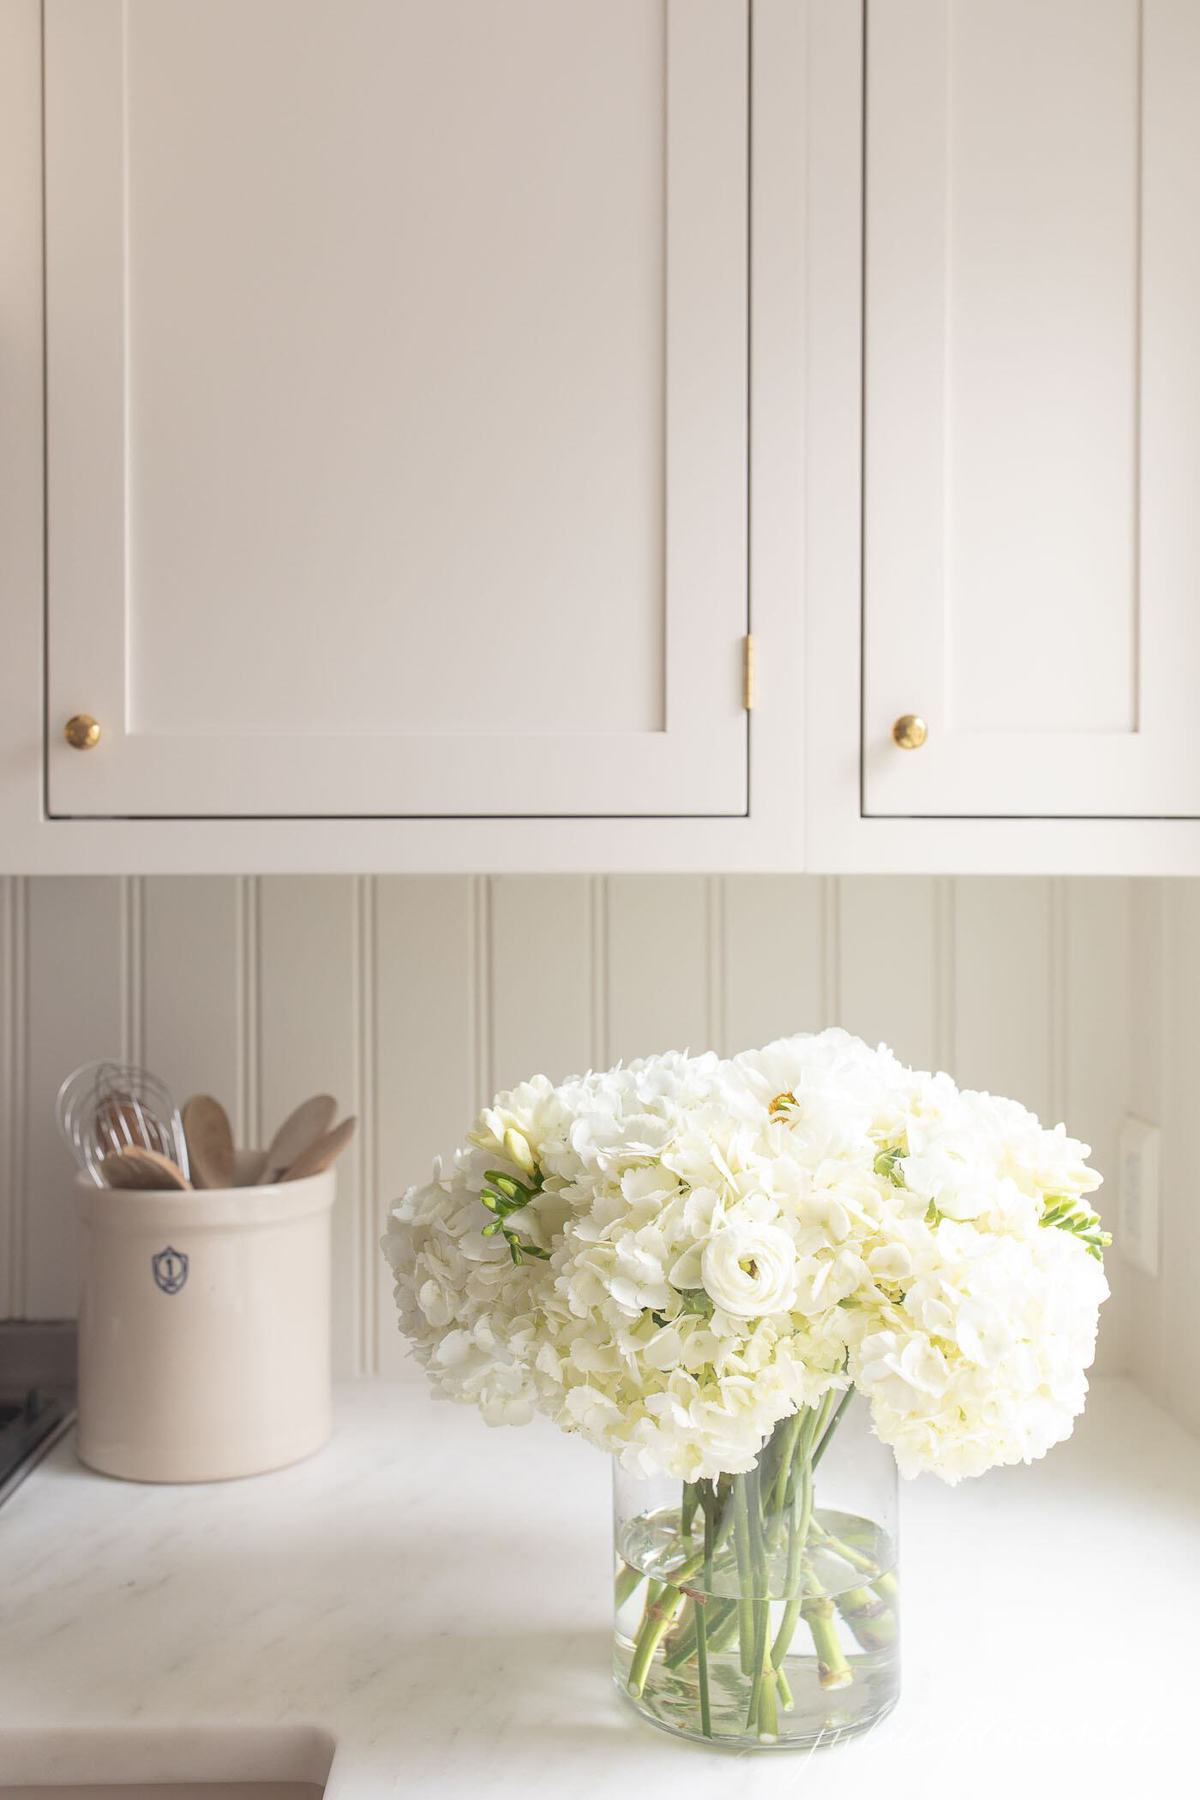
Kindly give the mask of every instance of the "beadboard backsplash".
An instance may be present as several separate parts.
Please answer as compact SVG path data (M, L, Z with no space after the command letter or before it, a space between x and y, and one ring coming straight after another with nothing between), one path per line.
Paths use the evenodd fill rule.
M293 1103L326 1089L361 1120L357 1140L340 1163L335 1232L335 1350L340 1373L400 1373L408 1364L394 1327L388 1280L377 1247L386 1202L460 1139L475 1109L496 1089L540 1069L553 1076L670 1046L733 1050L788 1031L838 1022L921 1066L947 1066L963 1083L1009 1093L1091 1141L1099 1168L1112 1174L1120 1121L1131 1095L1133 884L1118 880L762 877L332 877L11 878L0 882L0 1142L0 1317L63 1317L74 1311L78 1265L69 1158L57 1135L51 1106L61 1078L82 1061L112 1054L154 1067L180 1098L210 1090L227 1104L241 1142L263 1142ZM1104 1366L1119 1369L1130 1360L1133 1304L1117 1256L1101 1342Z

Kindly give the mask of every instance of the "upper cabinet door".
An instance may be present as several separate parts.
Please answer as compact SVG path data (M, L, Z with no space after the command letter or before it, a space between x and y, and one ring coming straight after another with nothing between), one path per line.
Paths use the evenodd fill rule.
M48 502L48 789L54 815L529 815L744 814L748 749L739 664L746 624L748 0L47 0L45 54ZM101 742L84 755L63 742L64 721L81 712L100 721Z
M867 35L864 698L864 810L867 814L1200 816L1200 5L1177 0L870 0ZM927 720L928 739L917 752L894 746L892 721L909 712Z

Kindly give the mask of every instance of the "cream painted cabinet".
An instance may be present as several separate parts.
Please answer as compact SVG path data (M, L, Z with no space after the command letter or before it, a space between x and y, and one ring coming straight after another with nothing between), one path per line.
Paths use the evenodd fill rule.
M17 870L751 870L1200 873L1200 0L5 0L0 22L0 569L8 632L0 665L0 867ZM99 721L94 747L73 749L63 730L81 714ZM926 722L919 748L901 748L893 728L907 714Z
M1184 0L872 0L866 10L863 724L862 812L868 816L1194 818L1200 815L1200 4ZM929 731L920 749L898 748L891 727L904 714L920 714ZM1181 866L1179 857L1159 847L1157 866Z
M749 10L745 0L45 0L44 60L47 595L46 794L51 819L745 815L749 804L742 654L747 629ZM94 749L71 748L63 726L82 713L100 723Z

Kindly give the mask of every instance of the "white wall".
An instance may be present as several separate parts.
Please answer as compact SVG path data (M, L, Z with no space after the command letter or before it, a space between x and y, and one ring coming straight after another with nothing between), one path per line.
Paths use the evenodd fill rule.
M395 1372L404 1364L377 1242L385 1202L460 1139L476 1106L498 1087L542 1068L551 1075L669 1046L728 1050L831 1022L891 1043L906 1061L948 1067L962 1082L1011 1094L1093 1142L1100 1169L1113 1169L1121 1111L1149 1068L1136 1046L1156 1029L1131 926L1153 912L1152 887L1114 880L781 877L333 877L13 878L0 882L0 1316L65 1316L74 1306L77 1271L69 1160L55 1133L51 1103L61 1077L81 1061L113 1053L155 1066L180 1096L207 1089L226 1102L244 1139L259 1140L305 1094L327 1088L362 1120L358 1141L343 1161L336 1221L335 1347L341 1372ZM1155 1381L1167 1388L1153 1298L1113 1260L1101 1362L1116 1369L1142 1360L1133 1332L1145 1337ZM1200 884L1176 884L1168 925L1200 972ZM1200 1063L1200 1020L1182 1004L1171 1015L1194 1068ZM1153 1116L1158 1090L1139 1103Z

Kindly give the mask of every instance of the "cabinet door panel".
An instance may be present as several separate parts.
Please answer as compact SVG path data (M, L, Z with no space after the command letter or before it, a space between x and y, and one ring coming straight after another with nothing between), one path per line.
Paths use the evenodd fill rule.
M1200 474L1200 9L1183 0L874 0L867 17L864 810L872 815L1186 815L1200 814L1200 761L1193 694L1200 676L1200 533L1192 500ZM916 753L894 746L891 723L910 711L927 719L929 738Z
M747 734L737 671L746 618L747 0L119 0L48 0L46 12L47 351L49 530L49 794L54 813L190 816L744 813ZM82 710L101 720L101 744L84 756L62 744L62 722Z

